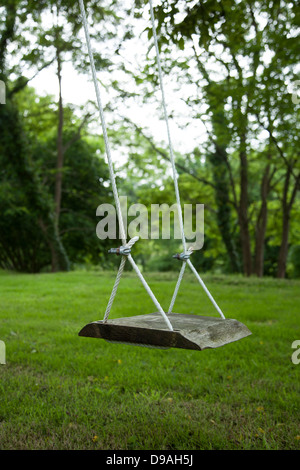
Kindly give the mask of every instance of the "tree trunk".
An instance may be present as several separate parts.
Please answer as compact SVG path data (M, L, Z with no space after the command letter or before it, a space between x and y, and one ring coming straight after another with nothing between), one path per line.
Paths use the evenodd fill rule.
M277 275L278 278L285 278L286 272L286 264L288 252L288 240L290 224L290 218L288 213L285 213L283 216L282 236L279 254L278 260Z
M230 186L226 162L227 158L226 150L223 146L215 145L215 152L211 154L209 160L212 166L214 182L215 184L215 198L217 209L217 222L219 230L229 258L232 272L241 272L240 264L238 254L235 245L235 241L233 237L231 222L231 207L229 198L230 190Z
M249 229L248 222L248 166L246 150L246 138L244 133L241 137L240 164L240 200L238 217L239 215L240 234L242 251L243 265L243 271L246 276L250 276L252 272L252 264L251 249Z
M290 224L290 215L291 211L296 195L297 191L299 188L300 176L300 172L295 181L295 183L289 201L288 200L288 193L290 185L290 180L292 173L292 166L290 165L287 170L284 186L282 204L282 235L281 242L278 259L277 274L277 278L285 278L286 272L286 266L288 251L288 243Z
M52 249L57 252L54 256L55 260L59 260L59 268L66 271L69 267L69 261L62 246L54 226L52 208L47 192L41 183L38 174L34 165L30 160L30 146L27 140L26 133L24 132L17 108L11 100L8 100L5 106L0 106L0 125L4 124L0 137L0 149L2 156L3 166L8 172L12 174L16 185L21 184L24 195L24 203L30 212L35 215L37 221L41 220L44 221L44 228L39 224L46 241L47 241L52 255ZM14 265L15 269L21 269L22 267L15 263L17 254L12 246L12 257L9 255ZM28 271L33 257L29 259L23 259L23 268ZM53 245L50 249L49 239Z
M4 11L1 12L1 22L4 27L1 27L0 48L0 69L1 79L5 79L6 60L6 56L8 52L8 44L13 40L15 32L15 28L17 15L17 6L16 2L7 2L6 1L7 5L4 4L6 11L6 16Z
M51 220L48 220L49 226L46 225L43 219L39 218L38 223L43 233L48 244L51 255L51 272L64 271L68 271L70 267L68 258L63 247L56 229L55 223L51 222Z
M269 186L270 182L269 177L270 165L267 165L262 179L261 186L261 206L256 225L255 250L255 255L254 268L255 274L259 277L263 277L264 259L264 248L265 236L267 224L267 198L269 190Z
M60 50L57 47L57 74L59 86L58 116L58 121L57 144L57 161L56 166L55 189L54 201L55 203L55 222L57 230L59 230L59 220L61 208L62 182L62 172L64 161L63 136L63 123L64 117L62 97L62 87L61 64Z

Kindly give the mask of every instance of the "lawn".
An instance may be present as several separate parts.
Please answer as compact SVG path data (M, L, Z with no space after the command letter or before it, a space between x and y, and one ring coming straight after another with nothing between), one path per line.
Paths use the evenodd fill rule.
M244 322L252 332L251 336L221 348L201 352L175 349L162 350L107 343L102 340L79 337L78 332L87 322L102 319L116 273L78 271L67 273L32 275L1 273L0 338L6 344L6 364L0 366L0 449L107 449L119 450L273 449L300 450L299 404L300 365L292 362L292 343L300 338L300 281L294 281L206 275L202 277L226 316ZM155 311L150 299L133 273L125 273L111 312L111 318ZM217 315L202 289L190 275L185 276L174 310L181 313ZM145 275L162 305L167 309L176 281L176 273L149 274Z

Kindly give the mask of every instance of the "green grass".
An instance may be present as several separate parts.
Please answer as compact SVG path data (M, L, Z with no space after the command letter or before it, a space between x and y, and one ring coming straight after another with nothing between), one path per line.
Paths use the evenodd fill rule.
M6 343L6 365L0 365L0 449L110 449L137 450L256 449L300 449L299 408L300 365L292 364L292 342L300 338L300 282L236 277L204 276L206 284L228 318L235 318L245 323L254 334L249 337L221 348L201 352L170 349L165 351L122 345L113 345L101 340L78 337L78 330L92 320L102 319L116 273L89 272L31 275L0 274L1 291L0 302L0 339ZM126 316L154 311L151 300L133 273L126 273L122 280L110 317ZM179 293L175 310L182 313L216 314L204 292L191 276L186 275ZM176 281L176 273L150 274L146 277L162 305L167 309Z

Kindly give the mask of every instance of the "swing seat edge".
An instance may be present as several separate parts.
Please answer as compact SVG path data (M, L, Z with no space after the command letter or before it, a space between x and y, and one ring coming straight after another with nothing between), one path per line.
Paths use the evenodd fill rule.
M98 338L111 342L132 344L157 348L174 348L198 350L199 351L206 349L217 348L236 341L251 335L251 331L242 323L234 319L226 319L187 314L170 313L168 317L173 327L173 331L167 329L166 325L160 313L155 311L155 313L112 319L106 322L100 321L96 321L89 323L83 327L79 333L79 336Z

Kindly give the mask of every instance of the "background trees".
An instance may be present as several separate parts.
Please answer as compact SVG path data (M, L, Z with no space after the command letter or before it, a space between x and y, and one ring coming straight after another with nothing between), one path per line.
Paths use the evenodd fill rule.
M1 106L1 135L0 139L3 174L2 184L6 187L3 196L3 207L2 234L3 257L2 266L24 271L37 271L49 264L49 258L44 252L48 251L52 271L68 270L70 266L69 254L64 245L64 241L72 228L60 227L63 192L69 193L67 188L63 188L63 174L66 169L67 152L73 147L71 157L74 172L75 155L81 155L91 160L92 148L83 142L74 149L74 144L79 142L88 115L85 115L79 123L73 111L64 108L62 85L63 60L71 60L77 69L84 69L87 65L81 50L81 41L76 37L81 26L77 2L71 0L67 2L24 2L17 0L0 3L1 12L4 19L1 30L0 52L1 78L7 85L7 106ZM58 90L58 102L55 107L53 101L43 99L42 106L35 106L36 98L26 100L27 108L21 105L23 96L17 97L28 85L31 79L52 63L56 63ZM91 1L86 3L97 20L116 16L102 4ZM90 169L105 181L106 175L98 158L95 163L90 162ZM7 193L12 193L11 206L7 208ZM48 170L46 177L43 172L51 162L52 172ZM14 193L14 186L20 187L18 199ZM14 243L10 243L12 227L14 232ZM17 220L22 215L22 232ZM25 225L31 228L22 236ZM56 142L54 160L53 138ZM86 182L90 182L91 172L86 178ZM94 256L85 250L85 256ZM33 243L34 257L30 247ZM66 124L66 113L70 121ZM73 208L79 201L73 201ZM27 224L23 220L29 216ZM64 206L63 211L71 210ZM53 135L53 124L56 130ZM76 255L73 261L79 260ZM89 242L82 245L90 246Z
M205 248L194 255L199 268L280 277L299 275L299 187L300 179L298 119L300 105L291 97L297 77L297 29L299 25L299 7L296 1L206 0L201 2L165 0L155 7L163 67L169 95L182 96L187 117L180 115L181 109L169 107L171 118L182 124L199 123L199 135L192 150L176 150L182 202L205 203ZM90 262L107 264L107 243L100 243L95 234L97 205L112 200L102 141L92 127L98 117L92 104L80 109L64 101L64 66L70 61L78 73L90 73L84 47L77 1L33 2L11 0L0 4L3 21L0 27L0 77L7 85L7 105L0 105L0 154L1 164L0 201L2 218L0 223L1 267L23 271L56 270L69 269L70 264ZM113 146L126 156L126 162L120 170L121 186L131 202L175 202L169 168L169 159L164 133L158 140L146 125L148 108L153 115L159 104L158 85L147 2L136 1L134 5L86 1L94 43L101 46L95 52L97 68L110 84L108 110L118 123L110 126L110 138ZM179 247L174 240L174 247L161 241L147 241L139 243L139 260L145 269L172 269L171 254ZM52 66L59 97L40 96L30 87L31 79ZM129 53L140 44L140 61L133 63ZM133 102L140 104L140 112L132 116L129 111Z
M239 248L243 272L247 275L254 273L259 276L263 275L264 254L268 215L268 201L279 196L281 201L282 219L280 248L278 255L278 276L284 278L288 252L289 212L293 207L299 187L300 170L299 163L299 135L297 121L300 109L293 102L290 89L297 77L297 33L299 21L299 7L296 2L272 1L226 1L211 0L198 2L181 2L174 1L162 2L155 8L161 40L161 50L164 55L167 74L175 69L180 85L195 84L195 95L190 95L188 102L193 118L205 121L208 136L205 158L211 169L215 191L216 219L234 271L239 269L231 218L238 222ZM174 52L174 45L185 54L179 61L178 52ZM153 35L149 27L149 38ZM145 76L149 75L146 67Z

